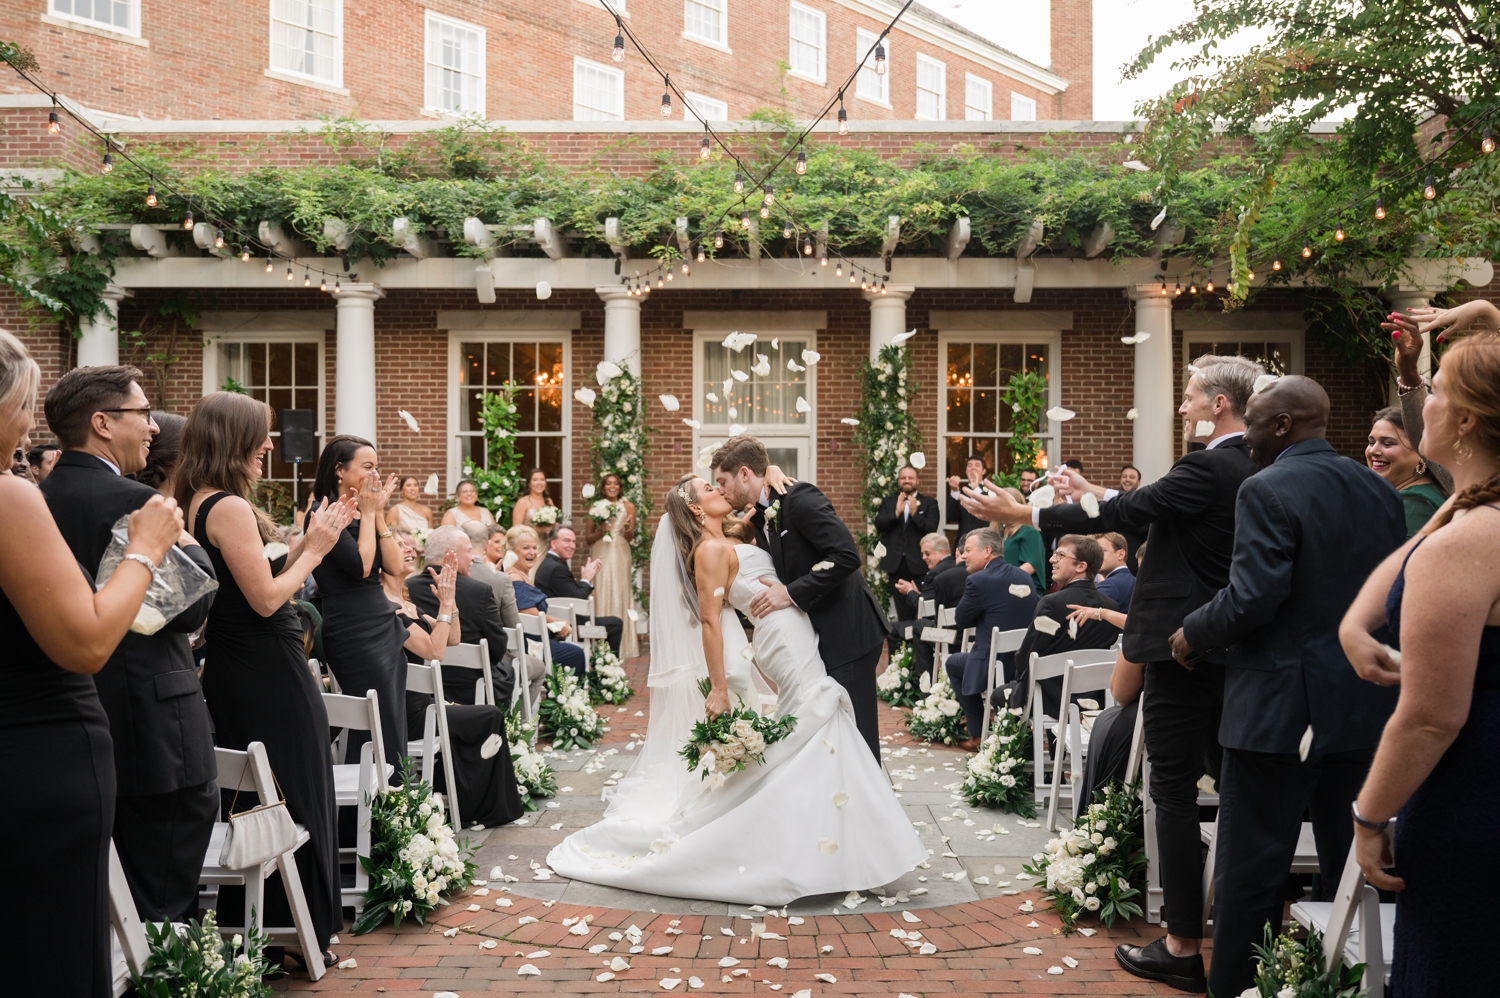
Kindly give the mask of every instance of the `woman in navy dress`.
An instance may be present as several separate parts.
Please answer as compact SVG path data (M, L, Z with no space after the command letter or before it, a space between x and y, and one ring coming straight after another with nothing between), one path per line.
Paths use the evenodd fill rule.
M5 513L5 529L0 532L0 631L6 638L0 661L0 767L7 775L7 803L0 811L0 876L10 886L0 912L0 956L21 991L44 990L58 994L109 998L113 980L108 914L109 846L115 806L115 772L110 727L90 677L104 666L137 614L156 566L180 535L183 520L174 499L154 498L130 516L127 558L98 593L63 539L40 492L29 481L0 472L0 507ZM39 372L21 342L0 329L0 442L10 454L32 429ZM24 887L41 876L46 882L41 896ZM28 989L21 982L29 978L46 984ZM118 418L139 419L140 413L120 413Z
M1500 478L1500 337L1482 333L1463 340L1446 351L1424 407L1423 454L1441 454L1454 479L1454 494L1425 529L1385 561L1370 577L1342 624L1340 635L1348 658L1364 679L1401 688L1398 706L1388 722L1354 812L1356 857L1370 882L1379 889L1398 891L1390 993L1398 998L1500 994L1500 963L1485 957L1490 942L1487 922L1470 911L1476 885L1493 865L1489 832L1500 824L1500 794L1494 776L1500 769ZM1383 622L1401 649L1394 657L1372 633Z
M538 533L532 526L523 524L511 527L507 534L507 545L515 557L508 570L515 592L517 609L520 613L543 616L544 620L559 622L547 616L547 606L545 594L530 582L538 559L540 546ZM587 662L581 646L552 638L550 646L553 661L575 672L581 680L585 678ZM553 633L565 638L568 633L567 624Z

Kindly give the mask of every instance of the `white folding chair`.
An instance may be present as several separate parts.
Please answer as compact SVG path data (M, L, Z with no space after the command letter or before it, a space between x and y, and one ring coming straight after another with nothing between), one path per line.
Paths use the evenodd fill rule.
M421 763L421 779L430 783L433 777L435 756L441 756L447 790L445 801L454 830L462 829L460 810L457 798L454 761L448 724L447 705L443 695L442 662L432 661L422 665L408 664L407 691L432 695L434 702L425 710L423 734L421 740L410 740L407 747L408 755Z
M534 718L536 705L532 701L529 676L537 669L546 669L540 655L533 655L526 647L526 632L519 627L506 629L515 680L508 709L513 708L517 701L521 701L522 717L528 721Z
M1052 786L1061 786L1064 759L1070 760L1070 795L1071 816L1075 823L1090 801L1079 801L1077 791L1082 785L1087 748L1087 738L1082 726L1080 708L1072 700L1073 694L1103 689L1105 693L1105 706L1113 705L1109 685L1116 659L1108 661L1081 665L1071 662L1064 668L1061 698L1061 715L1053 757ZM1057 832L1058 794L1052 794L1048 808L1048 829Z
M586 672L592 672L592 650L594 641L607 640L607 630L598 623L593 598L570 598L548 597L548 613L566 620L570 628L570 634L564 640L581 646L585 654ZM589 623L579 623L585 617Z
M991 696L997 684L997 677L1003 676L1001 669L1000 655L1017 651L1027 632L1026 628L1013 629L1004 631L995 626L992 630L988 660L988 671L984 699L984 705L981 740L987 737L991 725L993 710Z
M477 644L463 643L445 648L442 663L445 668L473 670L479 674L475 680L475 704L496 704L490 657L487 639L481 638Z
M113 995L118 998L130 988L132 975L140 975L149 955L149 945L131 893L129 885L112 839L109 851L109 913L111 928L113 970Z
M317 982L323 975L324 969L297 867L295 851L311 839L304 825L296 825L297 837L292 848L274 859L242 870L231 870L218 865L229 827L227 822L216 822L205 857L199 884L216 885L243 885L245 889L245 907L242 914L227 917L221 910L219 914L219 930L222 935L244 934L254 918L264 922L264 881L273 868L278 871L291 908L293 927L260 926L260 932L271 938L295 938L308 958L305 962L311 979ZM216 747L217 781L219 789L251 793L259 805L270 805L281 799L262 742L251 742L244 752ZM243 925L227 925L237 918L243 919Z
M352 849L340 848L340 860L353 860L355 875L353 887L341 889L343 903L354 907L357 915L362 910L369 876L359 858L371 856L371 820L369 798L383 789L395 768L385 760L377 690L369 689L365 697L326 693L322 695L330 726L343 729L337 741L340 753L333 766L336 806L357 808L356 846ZM350 730L370 732L370 740L361 747L359 764L344 764L342 749Z
M1200 822L1200 836L1207 849L1202 881L1203 915L1205 928L1210 924L1215 891L1214 878L1216 863L1216 843L1218 820L1217 814L1214 822ZM1300 827L1298 840L1289 872L1295 874L1312 874L1321 871L1312 824L1304 821Z
M1351 965L1365 964L1362 985L1368 998L1383 998L1384 988L1389 982L1389 968L1386 955L1393 951L1396 904L1382 904L1375 888L1369 884L1358 862L1355 850L1352 846L1333 902L1302 901L1292 904L1290 911L1292 919L1305 927L1318 930L1323 935L1324 971L1330 972L1340 960ZM1368 931L1371 926L1378 926L1378 931Z
M1028 683L1026 708L1032 719L1033 739L1034 794L1037 802L1050 804L1052 793L1071 795L1071 786L1056 786L1046 782L1046 726L1049 722L1056 723L1057 719L1045 715L1038 685L1041 680L1063 677L1069 665L1087 666L1106 662L1112 665L1117 655L1113 649L1074 649L1070 651L1044 656L1032 652L1028 666ZM1055 751L1062 751L1060 744Z

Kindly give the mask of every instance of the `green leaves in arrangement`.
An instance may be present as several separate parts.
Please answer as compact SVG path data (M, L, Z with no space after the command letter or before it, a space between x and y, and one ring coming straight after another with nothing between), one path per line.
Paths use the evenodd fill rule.
M1040 889L1061 920L1064 930L1070 932L1085 915L1097 913L1103 926L1110 927L1118 918L1130 919L1143 913L1139 901L1144 892L1134 885L1142 882L1146 871L1143 816L1139 780L1124 786L1116 779L1097 791L1083 818L1052 841L1023 868L1026 873L1042 879Z
M1289 934L1274 935L1269 921L1265 926L1263 942L1254 946L1256 961L1256 973L1253 993L1263 998L1274 998L1289 993L1299 998L1360 998L1368 993L1361 985L1365 964L1346 966L1338 960L1328 972L1323 971L1324 957L1323 936L1317 929L1310 929L1306 941L1299 941Z
M866 558L865 578L880 604L885 605L890 595L890 582L878 565L884 548L872 525L883 499L894 492L898 472L921 447L921 432L908 402L918 392L918 386L911 378L911 360L909 350L902 345L889 345L881 349L875 360L865 362L861 370L861 403L852 440L859 453L865 483L861 498L861 506L866 517L867 529L858 539ZM926 464L924 456L913 463Z
M1032 745L1032 729L1023 708L1002 707L994 709L991 731L975 755L969 758L961 791L969 804L976 807L993 807L1030 818L1036 814L1036 802L1033 791L1033 772L1028 758Z
M1042 428L1044 411L1047 403L1047 379L1037 371L1014 373L1001 391L1001 404L1012 407L1011 434L1006 443L1010 452L1010 471L996 476L1002 485L1015 486L1019 484L1019 473L1021 469L1035 468L1042 449L1040 443L1034 435Z
M631 544L632 584L636 601L643 607L648 605L647 596L640 586L640 571L649 562L651 537L647 524L653 500L647 486L646 461L650 447L642 381L627 367L604 361L599 364L596 373L599 389L592 404L594 432L591 442L591 461L596 483L602 483L603 476L612 473L620 478L623 497L636 506L636 528Z
M896 654L890 658L887 668L877 678L876 684L878 697L894 707L913 707L924 695L919 686L921 676L914 667L914 653L910 642L902 642Z
M505 522L508 510L513 506L524 485L520 471L521 456L516 443L516 428L519 422L519 410L514 398L515 386L508 383L502 390L484 393L481 416L487 460L486 467L479 467L466 458L464 465L464 477L474 482L479 496L479 504L490 509L498 522Z
M543 698L538 706L537 715L539 727L551 736L553 751L590 748L609 729L606 720L593 709L589 694L573 671L555 663L545 677Z
M269 965L264 955L266 938L252 923L246 936L235 935L227 940L220 935L213 911L209 909L201 921L191 920L184 925L148 922L144 925L149 954L140 974L131 976L135 993L146 998L177 998L190 995L196 998L270 998L275 992L263 982L263 977L280 974L280 968Z

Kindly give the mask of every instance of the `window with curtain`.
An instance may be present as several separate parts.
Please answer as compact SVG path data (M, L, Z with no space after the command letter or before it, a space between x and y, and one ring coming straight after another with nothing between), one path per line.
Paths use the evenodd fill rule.
M623 71L579 58L574 59L574 120L623 120L623 91L624 75Z
M54 15L133 35L139 35L139 0L50 0L50 12Z
M790 44L788 61L792 71L823 83L826 73L826 16L821 12L793 2L790 6Z
M992 86L991 82L975 75L965 73L965 119L987 121L992 119Z
M968 455L981 454L992 471L1011 471L1007 441L1013 435L1012 410L1000 401L1000 392L1014 373L1034 371L1050 379L1049 344L1034 343L955 340L946 342L943 428L945 463L941 476L964 475ZM1050 460L1056 444L1047 431L1051 422L1044 420L1041 433L1036 434Z
M485 108L485 29L428 12L426 19L426 107L445 112L483 115Z
M917 73L916 106L916 117L920 120L942 120L946 118L945 100L946 78L946 67L943 62L918 54L916 62Z
M518 407L517 438L523 473L536 466L545 470L552 494L560 504L565 494L564 433L564 343L560 340L520 340L461 343L459 377L461 408L459 434L463 458L481 467L487 466L487 453L481 420L484 393L503 388L508 382L517 385L516 402Z
M726 426L737 424L748 426L807 426L809 413L798 411L798 399L809 402L807 371L792 371L788 366L789 359L802 366L802 351L809 345L805 339L763 337L737 353L712 340L703 341L701 400L704 425ZM763 376L754 372L758 354L766 356L769 369ZM735 379L732 373L735 369L747 376L745 380ZM727 378L731 383L727 394L724 383Z
M728 107L726 102L712 98L690 91L684 91L684 120L698 120L698 118L709 121L728 120ZM696 110L697 117L693 116Z
M219 343L218 373L221 385L230 378L248 394L270 406L275 424L271 432L273 440L280 440L279 418L282 409L304 409L313 410L315 433L320 449L324 435L325 415L320 401L323 367L319 341L310 340L305 342L266 342L248 341ZM268 459L262 478L284 484L290 489L300 480L297 499L305 498L305 489L314 476L314 468L304 464L299 473L293 464L281 462L279 442Z
M856 50L854 58L857 65L861 59L866 60L859 72L856 83L856 95L883 103L889 103L889 93L891 42L888 36L882 44L886 51L888 70L886 74L878 74L874 67L875 60L872 51L879 37L876 33L857 28Z
M340 84L342 47L341 0L271 0L271 63L273 69L294 73L327 83Z
M684 0L684 34L688 37L718 45L727 45L727 0Z
M1011 120L1024 121L1035 121L1037 116L1037 104L1035 99L1012 92L1011 97Z

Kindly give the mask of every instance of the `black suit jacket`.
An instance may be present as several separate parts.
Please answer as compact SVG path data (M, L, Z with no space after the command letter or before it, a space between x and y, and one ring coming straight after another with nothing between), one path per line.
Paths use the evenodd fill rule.
M507 706L514 687L514 670L502 660L507 648L507 638L492 588L486 584L461 574L456 577L455 604L458 610L462 642L477 644L482 637L488 642L496 698L499 704ZM421 613L436 617L439 604L432 577L424 572L408 578L406 585L410 600ZM455 669L452 674L444 673L444 684L450 699L463 703L473 703L473 671Z
M1179 459L1162 479L1101 503L1098 517L1090 519L1079 504L1062 504L1041 510L1040 520L1044 533L1147 532L1149 549L1136 581L1124 635L1123 650L1128 661L1143 662L1171 661L1168 639L1188 614L1209 601L1228 581L1235 534L1235 498L1242 482L1257 470L1241 436L1211 449L1192 451ZM1209 651L1207 660L1222 663L1223 656Z
M936 530L940 519L937 499L917 493L917 509L910 517L896 515L896 494L884 498L874 521L875 529L881 536L881 542L886 550L879 567L890 576L904 569L910 578L922 578L927 569L921 557L920 542L922 537Z
M933 600L937 606L956 608L963 596L968 574L965 567L956 563L953 555L947 555L929 570L919 587L920 598Z
M752 516L757 543L768 547L779 577L794 603L809 615L819 636L819 650L826 667L830 669L855 661L876 649L888 636L887 620L861 575L862 559L852 535L823 493L810 483L796 482L785 495L770 494L770 507ZM813 571L813 566L830 561L831 567Z
M108 717L113 741L118 793L123 796L155 795L205 784L216 777L211 727L188 638L205 622L215 594L207 595L151 636L127 633L103 669L93 679ZM54 519L74 555L92 579L111 540L110 529L118 517L138 509L158 493L152 488L114 473L102 460L83 452L67 451L59 456L55 469L40 485ZM202 546L191 545L181 550L211 577L216 575Z
M592 583L575 579L569 565L558 556L550 552L543 556L536 569L534 583L546 596L553 597L586 599L591 596L594 588Z
M1016 675L1018 683L1024 683L1029 673L1030 657L1032 653L1042 656L1080 649L1104 649L1113 646L1121 630L1105 620L1089 620L1078 627L1076 638L1069 634L1069 604L1115 610L1119 609L1115 602L1099 592L1094 582L1087 579L1078 579L1038 600L1033 620L1016 654ZM1034 621L1045 616L1059 624L1057 633L1050 635L1038 630Z
M1228 586L1183 621L1184 636L1194 648L1228 648L1220 740L1223 747L1269 753L1294 753L1309 724L1315 735L1310 756L1375 747L1399 694L1397 687L1378 687L1357 677L1336 636L1341 619L1371 571L1406 539L1400 495L1369 469L1339 455L1325 439L1295 443L1273 464L1245 482L1239 493L1233 561ZM1156 551L1147 551L1148 571Z
M989 521L980 519L969 512L950 492L946 505L947 524L951 527L956 527L957 533L956 538L960 541L969 532L975 529L990 527Z

